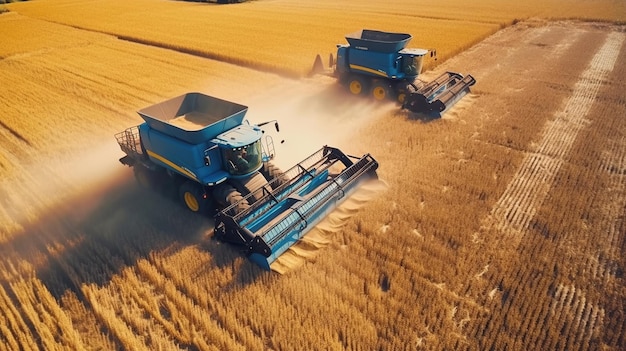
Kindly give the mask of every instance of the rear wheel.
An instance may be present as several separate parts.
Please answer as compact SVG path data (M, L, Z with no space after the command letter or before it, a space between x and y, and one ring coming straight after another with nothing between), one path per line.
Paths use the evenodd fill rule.
M198 213L207 213L209 208L211 204L209 199L206 195L203 188L197 183L190 181L186 181L182 183L179 189L179 197L183 205L188 209L193 212Z
M351 76L348 80L348 88L350 92L354 95L363 95L366 93L368 89L368 85L366 80L362 77L358 76Z
M382 101L388 98L390 94L390 90L389 85L382 81L376 81L373 85L371 93L375 100L380 101Z

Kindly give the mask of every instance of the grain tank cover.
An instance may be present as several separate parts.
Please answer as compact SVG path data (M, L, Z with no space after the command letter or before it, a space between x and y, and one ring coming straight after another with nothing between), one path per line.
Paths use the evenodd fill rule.
M399 51L406 47L406 46L412 37L410 34L385 32L381 31L363 29L359 31L346 35L346 39L351 46L358 49L374 51L378 52L391 53Z
M186 142L193 144L198 144L212 139L226 131L241 125L248 108L247 106L242 105L196 92L191 92L147 107L138 111L139 115L145 120L149 127Z

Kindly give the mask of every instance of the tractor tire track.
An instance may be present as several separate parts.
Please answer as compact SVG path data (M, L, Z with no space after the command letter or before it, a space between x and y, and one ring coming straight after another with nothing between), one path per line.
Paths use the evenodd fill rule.
M599 239L607 246L607 254L604 256L602 252L598 252L594 261L595 265L593 272L607 282L610 277L615 277L618 272L618 265L616 261L620 256L621 250L624 246L624 228L626 221L624 214L626 207L626 140L621 139L610 142L610 149L606 151L604 156L601 160L601 164L609 179L609 183L606 189L606 197L613 201L607 201L606 206L604 210L606 214L604 222L607 228L600 228L599 232L604 236Z
M522 240L527 236L532 236L536 217L553 186L558 187L560 168L571 159L570 154L575 146L578 134L591 124L590 112L593 106L599 106L597 101L600 90L610 83L609 78L619 57L626 34L612 31L607 37L577 81L569 98L554 115L554 119L544 126L541 139L532 152L527 155L486 219L483 230L496 234L501 249L511 253L535 258L548 265L537 279L527 279L526 268L516 268L495 279L505 283L501 303L505 309L498 314L508 323L513 323L517 314L522 315L528 320L530 311L536 310L538 303L546 307L531 320L542 320L543 331L536 330L512 336L513 340L533 338L529 343L539 345L541 349L593 349L605 340L607 345L620 344L606 330L617 330L617 336L621 332L620 319L614 320L611 304L607 304L620 282L620 250L623 246L623 212L626 205L625 159L626 145L618 130L610 135L595 168L608 179L607 188L597 195L602 199L601 226L592 231L575 233L565 232L559 235L556 251L551 253L560 256L554 263L543 262L541 257L548 254L549 248L535 250L539 247ZM549 277L540 278L542 274L550 275L550 268L588 275L594 281L603 283L606 287L605 298L599 298L595 290L581 282L575 282L563 276L556 282ZM510 301L531 291L538 295L546 294L547 304L537 301ZM594 249L579 251L577 242L584 239L593 234ZM582 257L582 262L574 261L568 256L577 254ZM515 284L514 280L527 282L523 285ZM581 267L579 271L567 265L575 265ZM560 275L552 271L553 278ZM527 240L542 240L541 237Z
M555 119L547 124L543 132L543 136L534 152L530 153L525 159L505 191L493 208L490 215L493 225L512 241L517 246L524 230L528 228L529 224L548 193L559 169L565 160L574 142L579 131L585 127L589 122L586 117L594 101L601 86L613 68L624 40L624 34L614 32L609 35L604 44L592 59L589 67L585 70L577 83L571 96L560 111L555 114Z

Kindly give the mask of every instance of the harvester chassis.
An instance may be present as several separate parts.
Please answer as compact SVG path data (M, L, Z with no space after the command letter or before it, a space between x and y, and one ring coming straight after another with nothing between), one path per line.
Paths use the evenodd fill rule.
M376 177L377 162L368 154L360 158L346 155L338 149L325 146L284 173L271 163L275 152L271 136L265 135L261 127L269 122L253 125L244 120L247 106L195 92L190 92L147 107L137 111L145 122L115 135L119 146L126 155L119 159L121 163L132 168L139 183L176 197L192 212L208 214L209 209L215 209L215 238L243 246L248 258L263 268L270 269L270 264L311 229L314 225L328 214L355 189L362 179ZM277 133L279 124L274 120Z
M209 213L217 204L222 209L237 204L236 208L230 209L237 212L245 210L250 205L243 198L264 183L279 176L283 172L270 161L263 162L263 166L258 172L246 179L228 179L224 182L213 186L204 186L156 164L149 160L138 136L138 128L135 126L115 135L118 143L126 155L119 159L120 163L132 168L137 182L144 187L151 188L165 194L177 192L177 196L184 205L194 212ZM196 194L198 208L190 208L189 203L184 197L184 193ZM247 180L255 177L263 177L263 182L249 185ZM251 196L248 200L255 200ZM205 201L210 198L214 201Z

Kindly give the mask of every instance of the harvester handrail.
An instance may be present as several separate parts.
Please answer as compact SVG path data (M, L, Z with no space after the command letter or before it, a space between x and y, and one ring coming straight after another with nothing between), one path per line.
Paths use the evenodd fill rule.
M115 137L122 151L131 157L136 158L143 154L143 152L141 148L139 130L139 126L130 127L123 131L115 134Z

